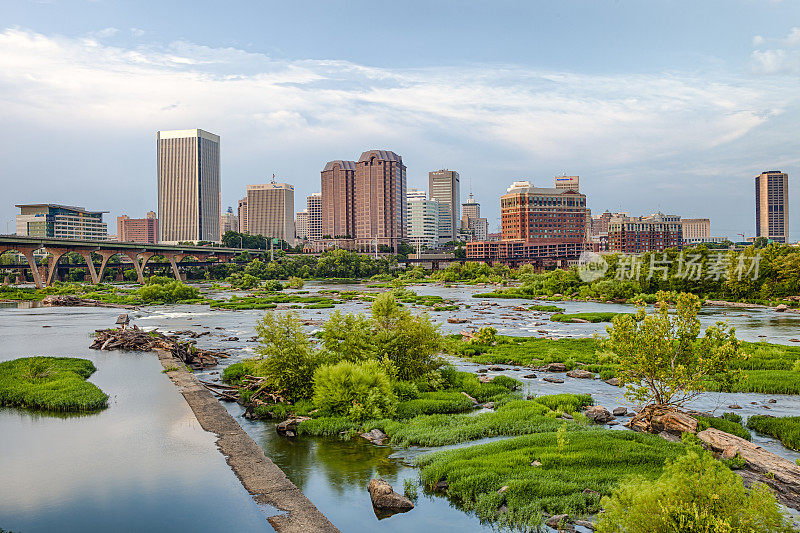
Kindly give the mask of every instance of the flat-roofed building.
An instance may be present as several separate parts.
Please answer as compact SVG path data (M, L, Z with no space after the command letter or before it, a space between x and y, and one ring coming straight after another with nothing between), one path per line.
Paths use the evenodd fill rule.
M451 170L442 169L429 172L429 198L437 200L441 207L439 222L440 226L439 235L439 240L443 243L455 240L459 231L461 202L460 195L460 177L458 172Z
M248 231L247 224L248 220L247 213L247 196L238 201L238 233L247 233Z
M437 199L427 199L425 192L412 189L408 191L407 206L408 238L412 246L418 247L424 247L432 249L437 248L439 244L439 230L440 226L439 219L441 215L441 207Z
M323 235L322 199L322 193L313 193L307 197L308 228L307 226L307 238L312 241L321 239Z
M684 243L699 243L710 242L711 238L711 229L710 219L706 218L682 218L681 220L683 240Z
M117 241L124 242L158 243L158 222L156 212L150 211L146 214L146 218L136 219L129 218L126 214L117 218Z
M296 213L295 218L295 233L297 240L301 242L309 239L309 213L307 209Z
M406 237L406 168L400 156L392 151L384 150L370 150L362 153L356 165L354 185L355 209L355 235L357 247L368 250L373 244L386 245L396 251L398 246Z
M226 212L222 213L220 217L220 238L229 231L238 232L238 219L237 215L233 213L233 208L229 206Z
M575 242L580 243L586 242L586 196L569 189L543 188L534 187L527 181L516 181L501 198L501 221L503 240Z
M666 215L662 213L657 213L649 216L631 217L622 214L614 215L610 220L608 226L608 250L635 254L652 251L662 251L668 248L683 248L683 232L680 217L676 215Z
M16 217L16 234L22 236L82 240L107 240L108 236L107 225L103 220L103 214L109 211L89 211L81 207L56 204L19 204L15 206L20 208L20 213Z
M321 173L321 201L322 235L328 235L334 238L355 238L355 181L356 161L336 160L327 163Z
M558 176L555 176L554 180L556 189L570 189L576 192L580 192L579 189L579 176L571 176L562 175Z
M157 131L158 214L160 240L165 243L176 243L182 241L211 241L216 242L220 240L220 137L200 129Z
M755 194L756 220L755 237L765 237L778 243L787 243L789 236L789 203L788 174L778 171L766 171L755 177Z
M272 182L265 184L247 185L247 192L248 232L252 235L262 235L268 238L279 238L291 244L295 242L294 215L294 189L292 185L285 183L278 183Z

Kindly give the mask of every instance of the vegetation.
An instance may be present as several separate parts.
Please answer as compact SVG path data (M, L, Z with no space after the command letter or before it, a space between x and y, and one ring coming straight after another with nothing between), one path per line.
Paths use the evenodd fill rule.
M626 388L626 397L640 403L655 403L661 405L681 405L706 390L709 379L713 377L731 384L737 382L738 372L729 368L731 362L739 357L739 343L736 338L734 329L722 321L707 328L703 337L698 339L701 325L696 313L701 309L698 297L692 294L682 293L676 296L676 315L669 315L669 294L658 292L658 307L656 313L648 315L642 302L638 302L638 311L635 316L621 315L614 318L612 326L607 327L608 339L603 342L604 347L615 355L618 366L616 376Z
M562 439L560 451L557 431L532 434L492 443L426 454L419 459L420 477L428 490L433 490L437 482L444 480L448 482L447 496L464 510L473 510L481 519L522 529L540 527L542 513L555 514L568 513L573 516L596 513L600 508L600 496L609 494L623 476L638 474L654 480L660 473L665 460L683 454L683 445L669 442L654 435L597 429L580 429L575 422L566 422L569 438ZM499 510L504 506L509 509L505 512Z
M745 488L741 478L727 467L702 450L691 450L684 455L667 462L660 477L656 481L649 476L636 476L622 483L611 496L603 499L602 504L606 512L601 515L596 525L598 531L606 533L666 533L678 531L758 533L789 532L793 530L768 488L762 484L755 484L749 489Z
M314 394L313 401L316 406L325 412L346 417L356 422L362 422L368 419L377 419L394 416L398 401L393 391L391 382L385 371L376 360L371 360L358 363L344 361L331 365L323 365L314 372Z
M694 418L698 420L698 432L711 427L719 430L742 438L747 440L751 440L751 434L745 427L741 425L741 417L738 421L727 418L721 418L711 417L695 416Z
M146 285L142 286L139 290L139 295L143 303L177 303L182 301L193 300L200 298L199 290L195 287L186 284L176 280L171 280L167 278L151 277Z
M267 309L276 308L278 304L290 304L323 305L326 307L333 307L337 301L330 298L318 296L306 296L295 294L269 294L261 296L251 296L243 297L233 296L227 300L214 300L210 302L211 309L238 310Z
M53 357L27 357L0 363L0 405L25 407L53 411L90 411L102 409L107 406L108 396L95 385L86 381L96 369L92 362L85 359Z
M582 321L586 321L594 323L603 322L611 322L613 318L625 313L603 312L588 312L584 313L580 313L564 314L558 313L551 316L550 320L558 322L567 322Z
M747 423L747 427L759 433L771 436L780 440L783 445L791 449L800 451L800 416L794 417L773 417L762 415L756 415L749 417Z

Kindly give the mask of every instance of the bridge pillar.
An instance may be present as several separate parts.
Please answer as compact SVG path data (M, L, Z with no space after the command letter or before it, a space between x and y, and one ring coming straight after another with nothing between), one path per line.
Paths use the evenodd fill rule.
M72 250L67 248L52 247L48 247L44 249L53 256L48 264L48 268L46 276L46 286L50 286L57 277L58 272L58 262L62 256Z
M101 283L103 278L104 273L108 260L119 252L112 250L100 250L96 253L100 254L102 259L100 267L97 273L97 284Z
M144 281L143 270L146 265L147 261L156 254L152 252L126 252L123 254L132 260L134 267L137 273L138 282L143 285ZM140 264L140 259L142 260Z
M82 250L77 250L84 259L86 263L92 284L96 285L100 283L97 272L94 266L92 259L92 250L80 249Z
M37 288L44 288L44 286L38 266L33 255L34 251L41 247L27 246L17 246L16 250L24 256L28 263L32 274L33 280Z

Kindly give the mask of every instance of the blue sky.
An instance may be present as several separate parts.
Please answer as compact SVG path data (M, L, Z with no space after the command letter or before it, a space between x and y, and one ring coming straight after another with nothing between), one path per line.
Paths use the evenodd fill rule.
M689 217L711 217L713 234L732 236L754 232L753 177L763 170L780 169L790 173L790 225L795 241L800 233L800 3L787 0L635 1L217 2L0 1L0 172L4 202L0 202L0 228L15 215L14 203L50 201L109 211L110 230L117 215L141 216L155 206L155 131L201 127L222 136L222 204L235 206L247 183L263 182L273 173L296 186L295 209L303 209L305 196L319 189L319 172L328 159L356 158L366 148L392 149L404 157L410 187L427 188L427 171L444 167L460 171L465 195L470 183L493 228L498 226L499 196L514 179L525 178L540 186L551 186L555 173L578 174L593 213L616 209L644 215L659 210Z

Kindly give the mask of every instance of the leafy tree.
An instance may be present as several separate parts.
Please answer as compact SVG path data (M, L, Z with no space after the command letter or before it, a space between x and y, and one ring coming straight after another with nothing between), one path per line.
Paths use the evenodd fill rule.
M321 336L323 349L329 354L327 358L334 361L347 361L356 362L374 358L376 350L374 343L371 320L360 314L343 314L337 310L332 313L329 319L325 324Z
M697 295L682 292L673 298L668 293L662 291L657 294L657 311L647 315L644 302L637 301L637 312L633 316L627 314L614 316L612 325L607 327L608 339L602 344L615 355L619 364L617 375L621 383L626 385L626 397L637 402L680 406L705 390L707 381L712 377L723 380L723 385L731 386L738 376L738 371L729 368L730 362L738 358L740 343L736 338L734 328L723 321L707 328L703 337L698 339L701 326L697 314L701 305ZM674 299L676 303L676 315L669 315L669 299Z
M263 262L258 259L254 259L245 267L244 272L259 279L267 279L267 266Z
M358 363L342 361L334 365L323 365L314 372L314 404L322 410L337 415L345 416L357 422L362 422L369 419L391 418L395 413L398 400L394 392L390 378L377 361L371 360Z
M288 288L302 289L304 285L304 281L301 277L291 276L285 286Z
M765 485L757 483L746 489L738 475L704 451L692 449L674 461L667 463L660 478L655 480L640 476L624 481L611 496L601 500L605 513L600 514L596 527L600 533L663 533L686 532L725 533L786 533L794 531L770 491Z

